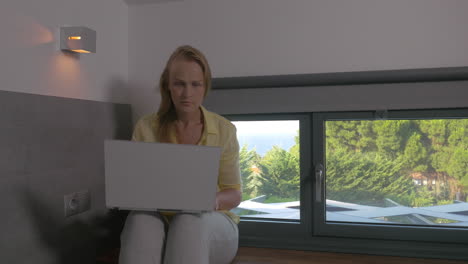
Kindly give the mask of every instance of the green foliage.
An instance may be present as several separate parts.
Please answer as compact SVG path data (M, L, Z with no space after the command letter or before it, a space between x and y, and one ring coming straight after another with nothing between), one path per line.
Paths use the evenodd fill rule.
M468 146L468 119L458 120L454 119L456 120L447 120L448 124L448 128L450 132L450 133L447 140L450 146Z
M243 193L242 191L242 201L248 200L254 198L250 196L250 194L244 191Z
M429 206L433 205L432 200L432 199L425 197L414 197L412 201L410 206L415 207L420 207Z
M264 194L264 190L263 192L265 182L268 182L268 179L263 176L259 171L254 171L247 179L247 183L245 186L246 191L249 192L251 197L253 198Z
M464 146L459 146L461 147L456 147L453 151L451 158L448 163L447 170L447 174L451 175L460 181L460 184L466 188L468 188L468 149Z
M326 187L327 199L338 200L353 203L357 203L371 205L375 205L389 195L400 197L410 194L414 191L414 186L411 179L399 173L404 163L402 159L397 159L393 160L380 155L372 154L351 153L344 150L337 151L328 153L327 157L326 172Z
M300 148L299 135L299 131L297 131L297 135L295 137L295 145L292 146L289 150L289 152L291 156L291 162L290 164L292 165L296 175L299 180L300 176Z
M417 123L419 123L419 127L422 133L424 133L429 140L430 140L430 146L436 150L440 150L441 146L445 145L447 138L447 120L421 120Z
M270 196L263 202L266 203L276 203L291 202L299 200L295 197L283 198L275 196Z
M360 125L361 121L336 121L334 122L327 122L326 125L327 142L327 147L334 150L338 148L344 149L348 151L355 150L359 144L360 137L357 128Z
M390 157L395 158L399 156L403 152L405 140L409 132L410 126L410 120L394 120L390 121L384 120L377 120L379 121L374 121L374 125L373 129L376 133L376 145L378 149L379 153L387 155Z
M351 197L356 200L360 199L367 200L367 204L378 203L379 195L367 189L361 190L359 195L351 191L357 185L361 184L362 179L358 179L356 175L368 175L363 177L366 181L375 182L379 175L369 176L371 172L368 168L370 161L361 156L362 164L348 165L349 162L359 159L355 156L344 156L340 159L330 162L331 155L340 155L340 151L350 154L357 153L367 153L366 155L384 158L396 161L402 161L399 174L409 179L412 173L419 172L425 175L437 176L436 186L426 185L406 195L386 195L402 204L416 206L436 204L438 199L443 200L455 196L454 189L449 187L456 179L458 191L463 190L468 191L468 119L462 119L434 120L389 120L367 121L326 121L327 149L327 174L333 173L333 165L338 170L346 164L348 172L342 171L338 172L347 174L337 184L342 186L339 193L334 196ZM349 177L356 177L356 181L349 181ZM351 160L344 160L351 157Z
M258 163L261 158L259 154L257 154L255 150L248 150L248 145L243 145L240 151L239 156L239 162L241 174L243 185L243 194L249 199L255 197L259 192L259 188L261 188L262 183L260 175L254 170L257 166Z
M439 200L438 202L437 200L437 205L446 205L451 204L454 202L451 200Z
M267 152L262 160L260 161L259 166L263 178L262 193L268 196L276 196L282 198L294 197L298 198L299 194L299 175L297 169L297 160L292 154L277 146L273 146L273 148Z
M428 167L427 163L428 157L428 152L425 147L421 141L421 134L414 132L407 142L404 151L404 157L408 167L415 171L421 172L426 171Z
M326 163L327 199L331 199L369 205L384 206L388 202L383 198L388 198L399 204L414 207L451 203L455 196L455 192L468 191L468 119L437 120L384 120L326 121ZM298 133L294 140L296 144L287 151L275 146L262 157L253 150L249 151L246 145L240 149L240 164L244 188L243 198L248 199L266 194L269 202L291 201L299 199L300 177L300 146ZM423 175L436 175L436 185L416 186L410 176L417 172Z
M359 121L361 122L359 126L357 127L360 138L358 145L356 146L357 148L362 150L362 152L376 152L377 148L376 141L375 143L376 134L373 128L374 124L370 121Z
M267 202L280 201L294 201L299 199L299 178L300 173L299 158L299 137L298 134L295 138L296 144L290 148L289 152L276 146L274 146L262 157L253 150L248 151L248 146L244 145L240 151L240 167L243 183L243 200L250 199L262 195L269 195Z

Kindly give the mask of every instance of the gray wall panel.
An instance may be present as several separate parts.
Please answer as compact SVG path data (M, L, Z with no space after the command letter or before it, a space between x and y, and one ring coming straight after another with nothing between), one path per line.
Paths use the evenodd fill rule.
M4 231L0 237L0 254L2 263L93 263L97 252L102 246L101 242L108 238L100 233L110 228L103 225L108 217L104 201L104 180L103 141L108 138L129 139L131 134L131 113L129 105L109 103L9 92L0 91L0 210L2 214L0 225ZM68 218L64 217L63 195L89 189L91 196L91 210Z
M468 81L447 81L445 82L403 83L385 84L348 85L330 86L293 87L273 88L231 89L213 90L208 96L204 106L220 114L280 113L305 112L352 111L394 109L418 109L468 107Z

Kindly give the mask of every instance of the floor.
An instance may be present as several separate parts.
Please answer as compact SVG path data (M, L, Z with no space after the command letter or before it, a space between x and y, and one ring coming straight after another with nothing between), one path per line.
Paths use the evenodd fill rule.
M299 264L353 264L357 263L362 264L372 264L376 263L381 264L468 264L468 261L443 260L439 259L431 259L409 258L400 257L380 256L354 254L334 253L320 252L302 251L256 248L240 247L237 256L232 264Z

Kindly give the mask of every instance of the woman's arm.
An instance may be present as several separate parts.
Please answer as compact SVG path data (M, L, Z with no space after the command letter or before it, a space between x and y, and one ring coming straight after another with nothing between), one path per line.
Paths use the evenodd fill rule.
M238 206L242 199L242 193L241 195L242 185L239 164L239 145L236 134L236 127L228 121L223 123L220 129L222 132L220 138L223 149L221 157L218 181L218 186L220 190L216 195L216 201L215 210L230 210Z
M239 190L235 189L226 189L221 191L217 192L216 197L216 201L215 210L230 210L236 207L240 204L242 197L241 198L241 193Z

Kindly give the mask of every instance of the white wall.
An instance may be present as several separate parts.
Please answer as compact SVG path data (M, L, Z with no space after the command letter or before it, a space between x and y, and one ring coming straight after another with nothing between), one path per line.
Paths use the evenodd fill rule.
M128 6L121 0L82 0L78 1L64 0L43 0L39 1L23 0L2 0L0 7L0 31L1 35L0 52L0 90L20 92L63 97L115 102L129 102L127 85L128 77ZM76 58L64 55L58 48L56 43L58 28L63 25L76 26L87 26L97 31L97 54L83 54Z
M468 0L356 0L352 1L336 0L293 0L289 1L273 0L238 1L218 0L187 0L130 7L129 18L130 44L130 79L134 85L132 96L135 100L136 116L155 110L159 102L159 97L153 90L169 54L180 44L191 44L202 50L210 62L215 77L222 77L357 71L468 66L468 35L465 30L468 23ZM324 88L309 92L308 96L323 97ZM210 97L215 100L231 92L217 92ZM224 112L222 104L216 104L216 111ZM414 98L420 92L419 88L413 94ZM430 93L437 93L439 88L434 88ZM359 98L365 94L355 94Z

